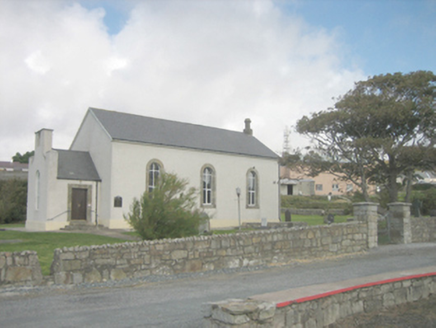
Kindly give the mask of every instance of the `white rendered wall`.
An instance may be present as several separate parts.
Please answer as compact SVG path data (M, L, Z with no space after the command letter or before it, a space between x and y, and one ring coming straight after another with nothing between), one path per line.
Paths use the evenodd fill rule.
M69 224L71 200L69 196L69 186L88 188L91 190L90 200L87 205L90 210L87 220L90 224L95 222L96 204L96 194L98 186L96 182L73 180L61 180L57 178L58 166L58 152L52 149L52 130L43 129L35 134L35 154L29 161L28 196L27 206L26 229L36 231L58 230ZM37 187L36 174L38 170L40 175L39 190L39 207L36 206L36 191Z
M112 145L110 136L109 136L91 112L88 111L70 148L71 150L88 151L92 159L100 177L101 181L99 184L98 199L99 197L97 213L98 212L98 222L108 227L111 216L111 200L112 196L111 191L112 150Z
M59 225L46 221L58 208L51 208L52 204L57 204L56 202L61 196L62 191L57 189L56 182L58 154L55 150L52 150L52 130L43 129L35 134L35 153L29 162L28 189L27 211L26 222L26 229L30 230L43 231L48 230L47 225L56 226L53 230L63 227L65 223ZM37 178L35 177L39 171L39 201L37 207ZM55 198L53 200L53 194Z
M260 222L262 218L266 218L270 221L278 221L279 213L278 166L276 159L269 159L192 150L123 142L113 142L111 188L111 198L110 207L111 211L109 228L129 228L123 216L129 212L133 197L139 198L146 189L146 166L153 159L159 160L163 165L166 172L175 173L181 178L187 178L191 186L196 187L199 193L201 189L201 169L205 164L209 164L215 169L216 179L216 207L204 210L211 218L211 228L238 226L238 208L236 192L237 187L241 188L241 222ZM246 181L247 171L253 168L257 172L259 187L258 199L260 208L250 208L246 206ZM123 200L123 208L113 208L113 198L120 195ZM200 193L197 200L200 207Z
M51 150L43 154L36 151L29 164L28 200L26 224L26 230L35 231L43 231L58 230L69 224L70 214L69 209L71 200L68 192L70 184L77 188L91 186L91 201L86 205L91 209L91 213L86 220L90 223L95 222L96 196L97 184L94 182L74 180L61 180L57 178L58 154L56 150ZM40 173L40 192L39 209L36 208L36 173L37 169Z

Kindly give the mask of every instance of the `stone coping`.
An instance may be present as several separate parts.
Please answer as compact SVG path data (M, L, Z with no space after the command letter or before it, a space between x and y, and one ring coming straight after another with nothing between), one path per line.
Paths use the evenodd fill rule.
M257 295L250 297L250 299L275 303L277 308L285 307L293 303L300 303L329 296L332 295L367 287L411 279L429 276L436 276L436 265L427 267L391 272L335 282L308 286L295 288L282 291L275 292Z

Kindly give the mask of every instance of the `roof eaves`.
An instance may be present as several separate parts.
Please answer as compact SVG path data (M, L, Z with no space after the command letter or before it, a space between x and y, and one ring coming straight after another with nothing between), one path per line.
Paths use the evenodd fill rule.
M158 143L139 141L132 140L128 139L116 138L112 138L113 141L117 141L133 143L145 144L154 145L165 147L170 147L186 149L201 151L205 151L209 152L225 154L232 154L236 155L253 157L257 158L278 159L279 157L278 155L274 154L274 156L262 155L256 154L252 154L240 152L234 152L225 150L221 150L204 148L191 147L187 146L177 145L171 145L162 143Z

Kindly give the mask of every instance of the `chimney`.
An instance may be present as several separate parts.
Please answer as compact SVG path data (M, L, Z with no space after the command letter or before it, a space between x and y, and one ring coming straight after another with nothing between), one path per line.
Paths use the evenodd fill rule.
M52 149L52 138L53 130L49 129L42 129L35 133L35 151L38 149L44 154Z
M245 118L245 127L243 131L245 134L249 135L253 135L253 130L251 128L250 123L251 125L251 121L248 117L246 120Z

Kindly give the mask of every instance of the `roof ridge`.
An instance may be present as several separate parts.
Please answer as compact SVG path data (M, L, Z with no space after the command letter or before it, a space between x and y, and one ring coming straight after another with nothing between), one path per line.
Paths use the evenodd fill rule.
M143 118L151 119L152 120L163 121L180 124L201 127L209 129L215 129L229 132L233 132L239 134L244 134L244 132L217 127L205 125L204 124L196 123L185 122L174 120L163 118L158 118L150 116L143 115L132 113L123 112L119 111L103 109L101 108L89 107L90 110L97 110L107 112L115 113L123 115L131 116L135 116Z

